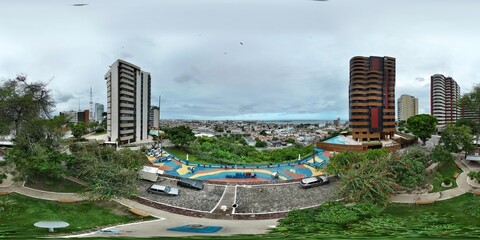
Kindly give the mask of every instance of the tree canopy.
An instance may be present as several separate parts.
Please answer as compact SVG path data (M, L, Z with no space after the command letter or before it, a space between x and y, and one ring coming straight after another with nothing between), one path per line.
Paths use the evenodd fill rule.
M19 75L14 79L4 81L0 87L0 133L5 134L9 134L13 129L15 134L19 132L21 127L26 123L30 121L34 121L38 118L50 118L55 106L50 90L46 88L46 83L40 82L27 82L26 76Z
M117 152L114 148L102 146L97 143L77 143L70 146L72 152L75 157L68 162L68 169L71 173L88 182L86 194L90 199L108 199L122 197L128 197L136 194L136 182L138 178L138 170L143 164L147 163L143 152L139 151L132 151L128 149L123 149Z
M421 139L424 145L426 142L432 135L436 130L437 119L433 116L426 114L419 114L421 115L417 115L410 117L407 121L407 126L408 130L416 136Z
M66 123L66 116L60 116L51 118L51 113L55 106L50 91L43 82L37 82L29 83L25 76L17 76L16 78L4 81L0 87L0 132L3 134L10 134L13 129L14 137L14 146L6 152L6 161L15 163L17 172L24 177L46 176L53 178L59 178L63 176L65 171L61 163L69 157L62 153L58 150L65 130L63 127Z
M471 131L469 127L465 125L459 126L449 124L444 130L441 134L440 143L447 151L457 153L463 151L466 153L474 149L473 138Z
M84 135L88 133L87 127L85 123L86 122L79 121L73 126L72 130L72 134L76 139L80 138Z
M177 146L181 146L184 147L188 145L193 141L195 140L195 136L192 130L187 126L176 126L178 127L167 128L164 130L166 135L166 138L170 140L171 142Z

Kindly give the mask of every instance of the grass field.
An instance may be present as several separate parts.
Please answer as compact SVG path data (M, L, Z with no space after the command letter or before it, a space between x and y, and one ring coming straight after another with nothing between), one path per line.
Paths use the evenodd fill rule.
M456 181L455 180L454 175L456 172L461 173L462 171L456 164L454 161L450 161L452 162L444 163L440 164L440 165L437 171L441 177L435 177L433 178L431 183L433 186L433 192L437 192L457 187ZM443 179L448 178L452 181L452 186L447 188L442 187L441 184L443 180Z
M36 189L41 190L55 192L73 193L77 193L83 191L85 187L81 185L71 181L67 179L63 179L59 180L46 178L37 178L35 179L30 179L26 182L25 186Z
M164 148L164 150L165 150L171 154L184 160L186 159L186 154L188 153L184 150L179 148L175 148L171 147L173 148ZM194 162L200 163L201 161L193 154L189 153L189 161Z
M142 218L130 213L125 207L115 202L97 202L57 203L52 201L40 200L16 194L12 194L7 196L0 196L0 239L5 238L11 238L30 239L36 237L43 237L49 235L48 230L34 227L33 224L38 221L65 221L71 225L66 228L56 230L56 234L63 234L96 229L104 226L142 220ZM143 219L148 220L153 218L149 217Z
M292 235L292 238L302 234L304 238L313 239L335 239L382 238L386 239L393 238L406 238L410 239L425 238L449 238L453 239L476 238L480 235L480 197L476 197L471 194L465 194L453 199L442 201L429 205L401 204L390 204L377 216L369 217L346 224L337 224L325 222L321 222L317 217L323 212L316 212L315 209L305 210L291 218L284 224L280 225L277 231L287 235Z

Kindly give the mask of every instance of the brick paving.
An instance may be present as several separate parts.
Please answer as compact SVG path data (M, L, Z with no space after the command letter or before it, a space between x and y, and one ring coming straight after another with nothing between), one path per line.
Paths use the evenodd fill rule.
M289 211L296 208L305 208L321 204L326 201L332 201L337 199L336 190L339 189L338 181L332 180L332 182L326 185L305 189L301 188L298 183L274 185L245 186L239 185L237 188L237 206L235 213L259 213L276 212Z
M208 212L214 209L217 204L220 200L225 189L225 186L217 185L205 184L204 189L199 191L188 188L180 187L177 186L177 181L172 179L162 179L155 184L166 185L179 189L179 196L168 196L156 194L151 194L146 191L148 187L152 184L152 182L144 181L143 180L139 181L137 186L138 192L138 196L152 201L169 205L178 207L201 211L206 211Z

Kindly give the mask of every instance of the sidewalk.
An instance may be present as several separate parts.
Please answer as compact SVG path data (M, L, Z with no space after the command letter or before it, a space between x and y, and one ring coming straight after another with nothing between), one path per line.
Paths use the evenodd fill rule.
M450 199L464 194L468 192L472 192L473 189L467 181L468 177L468 173L471 171L469 167L464 164L460 159L455 159L456 164L464 171L456 178L457 187L455 188L433 193L421 194L398 194L391 197L391 202L396 203L410 203L423 202L440 201Z

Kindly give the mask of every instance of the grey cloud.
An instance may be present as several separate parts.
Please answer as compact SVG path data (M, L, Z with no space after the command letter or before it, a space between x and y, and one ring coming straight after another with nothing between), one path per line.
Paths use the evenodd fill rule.
M197 68L192 66L184 72L174 78L173 80L178 83L183 84L192 82L197 83L201 83L201 82L198 77L199 77L200 72L199 71Z
M93 87L95 101L106 103L106 86L103 77L109 65L118 58L130 61L152 74L152 104L157 104L158 95L162 95L162 118L190 117L213 119L225 117L239 118L243 117L328 118L348 116L349 59L354 56L394 56L397 60L396 96L408 94L418 97L424 112L429 112L429 76L435 73L450 75L460 83L463 93L480 79L478 71L480 31L476 25L480 20L476 12L480 7L480 1L405 0L401 1L355 0L331 1L324 3L309 1L271 0L243 0L238 2L209 0L159 1L98 1L83 8L74 8L61 2L26 0L20 1L0 2L0 14L5 21L0 21L0 31L4 37L0 38L0 77L11 78L19 72L25 72L33 79L47 80L52 76L56 76L49 86L53 89L61 89L61 94L56 96L58 110L77 109L79 99L83 108L89 103L88 88ZM375 22L375 28L364 29L372 24L371 15L383 20ZM31 17L18 19L15 14L20 11ZM434 12L426 20L425 12ZM138 18L128 18L124 16L143 16ZM115 11L111 11L111 4L115 4Z

